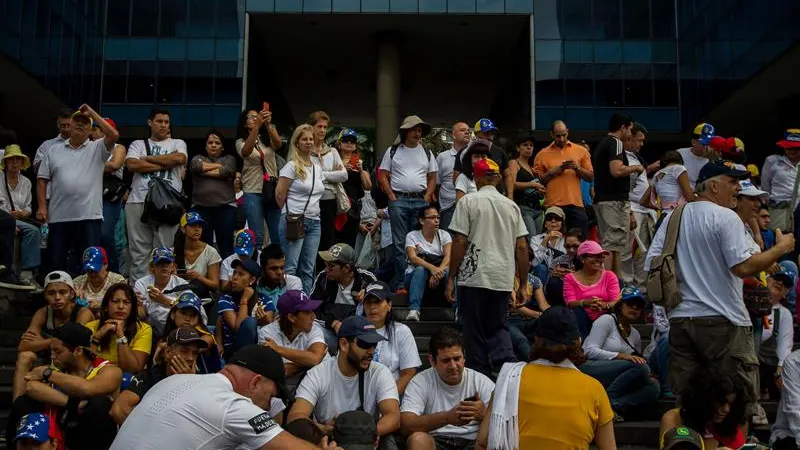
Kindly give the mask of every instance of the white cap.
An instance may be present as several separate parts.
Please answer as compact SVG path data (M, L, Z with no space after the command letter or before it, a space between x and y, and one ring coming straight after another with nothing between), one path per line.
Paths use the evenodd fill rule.
M54 271L45 276L45 283L44 288L46 289L50 284L57 283L62 283L66 284L75 291L74 283L72 277L67 273L63 271Z
M753 184L751 180L747 179L739 181L741 189L740 195L751 197L765 197L769 195L768 192L759 189Z

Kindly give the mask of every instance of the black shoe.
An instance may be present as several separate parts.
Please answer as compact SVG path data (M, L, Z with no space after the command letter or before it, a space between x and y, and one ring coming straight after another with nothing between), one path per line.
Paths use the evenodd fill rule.
M36 287L32 285L24 283L18 279L15 273L4 266L0 266L0 289L6 289L14 291L27 292L35 291Z

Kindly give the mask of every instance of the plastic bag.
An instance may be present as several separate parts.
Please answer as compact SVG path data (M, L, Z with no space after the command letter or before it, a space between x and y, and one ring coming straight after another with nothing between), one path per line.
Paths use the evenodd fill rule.
M180 192L174 189L165 179L157 177L151 177L148 186L148 192L145 201L144 211L140 220L144 223L149 223L153 221L166 225L178 225L184 212L183 205L186 201L186 197Z
M356 263L356 267L367 270L374 270L378 265L377 249L376 250L372 235L367 235L359 252Z

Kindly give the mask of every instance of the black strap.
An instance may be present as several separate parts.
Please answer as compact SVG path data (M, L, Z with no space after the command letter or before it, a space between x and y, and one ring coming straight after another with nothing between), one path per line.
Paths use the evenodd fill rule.
M263 152L260 148L259 142L258 139L257 139L254 145L254 149L259 153L260 157L261 166L262 170L262 174L267 174L266 168L265 165L265 156ZM277 160L276 163L277 165Z
M640 352L634 347L623 333L623 331L617 317L615 313L610 313L615 322L618 331L620 336L623 340L631 349L634 356L641 356Z
M4 177L5 183L5 188L7 195L8 200L10 204L11 212L15 211L15 207L11 193L8 181L8 177L6 173Z
M146 138L142 141L144 141L145 148L146 150L146 154L147 156L151 156L151 147L149 143L149 138Z
M307 201L303 209L302 214L304 215L310 202L310 199L313 193L313 192L315 185L315 165L312 161L312 184L311 189L308 196ZM287 194L286 205L286 209L287 215L289 214L288 207L288 192Z
M358 377L359 389L359 397L360 405L358 409L356 410L363 411L364 411L364 392L365 372L363 371L359 371Z

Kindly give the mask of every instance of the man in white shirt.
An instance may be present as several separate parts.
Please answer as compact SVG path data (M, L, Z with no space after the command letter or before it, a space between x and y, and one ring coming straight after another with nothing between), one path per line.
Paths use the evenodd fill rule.
M125 162L127 169L134 173L131 189L125 208L127 233L132 264L130 278L135 281L148 274L147 257L152 249L158 247L172 247L178 224L162 224L151 221L143 223L141 219L149 189L149 181L154 177L165 179L177 191L182 191L183 173L187 160L186 144L183 140L170 138L170 112L164 109L154 108L151 112L147 123L150 129L150 137L146 140L137 140L130 145Z
M400 428L400 416L399 397L395 382L389 369L373 360L376 345L385 339L364 316L351 316L343 321L338 333L339 352L336 358L329 358L308 371L298 387L296 394L296 401L288 415L288 421L304 418L313 418L327 434L331 434L336 417L345 412L360 409L378 418L377 429L381 441L379 449L395 444L391 435Z
M498 192L496 187L502 182L500 168L492 159L482 159L473 164L473 175L478 191L463 197L457 204L450 228L453 239L446 297L451 302L455 301L454 285L457 276L459 289L458 296L460 313L463 327L466 332L464 346L467 359L467 366L488 376L499 371L502 364L516 359L507 322L507 316L511 293L514 289L514 272L509 269L510 261L516 261L516 275L520 281L517 298L527 299L529 256L527 237L528 233L519 208L514 202Z
M708 145L711 140L716 135L714 126L708 123L701 123L694 128L691 140L691 147L683 148L677 150L683 158L683 164L686 168L690 183L693 189L695 187L698 177L700 171L705 164L709 162L709 149Z
M459 122L454 124L451 130L451 135L453 139L453 146L448 150L441 153L437 156L436 161L438 167L437 182L439 185L439 195L440 213L441 217L440 224L441 228L447 230L453 214L455 206L456 196L455 188L454 167L456 160L456 155L468 145L470 138L470 133L469 126L463 122Z
M73 273L81 273L77 259L68 264L67 257L71 249L78 256L88 247L100 245L103 213L102 196L102 181L106 163L120 134L89 106L84 104L73 114L69 141L49 147L38 170L37 190L38 208L36 217L39 221L49 223L49 239L54 267L61 269L67 268ZM104 133L104 139L94 141L90 139L92 121L96 122ZM52 187L49 200L47 196L48 186Z
M762 169L761 188L769 193L770 229L778 229L785 230L789 229L790 220L798 202L794 191L797 168L800 163L800 129L789 129L785 131L784 138L776 144L783 149L784 154L767 156ZM796 204L790 204L794 198Z
M409 450L430 450L443 449L464 450L474 448L480 424L486 412L486 406L494 389L494 383L487 377L480 373L465 367L461 333L450 327L444 327L433 335L430 340L430 367L415 376L408 385L403 399L401 411L403 433L408 435L407 446Z
M760 254L755 250L741 219L731 208L741 188L739 180L749 177L749 172L735 169L730 163L718 160L709 163L700 170L696 189L698 200L687 205L683 210L676 247L676 266L678 285L682 302L668 313L670 322L669 341L669 374L670 384L677 394L683 390L693 374L710 361L721 364L744 381L750 409L749 414L755 414L758 395L758 361L755 351L751 320L743 299L743 278L752 277L772 266L785 254L794 249L794 237L776 230L776 245ZM649 272L652 259L662 253L671 213L659 228L647 255L645 270Z
M406 263L405 242L406 235L416 227L418 210L435 201L435 191L438 168L436 161L429 150L425 149L420 142L422 138L430 133L432 127L416 115L405 117L399 128L398 142L386 151L380 164L379 179L381 190L387 195L389 203L389 212L394 250L395 270L392 288L402 287Z
M72 116L74 111L67 109L61 109L57 118L57 126L59 133L56 137L45 141L39 146L35 154L33 164L34 172L37 172L50 147L57 144L62 144L70 138L70 132L72 124Z
M318 448L283 431L268 413L273 397L288 398L281 357L272 350L258 345L251 345L238 350L221 372L211 375L173 375L152 387L122 425L112 446L112 450L139 450L172 449L176 450L205 449L246 449L250 450L289 449L297 450Z
M795 450L800 448L800 351L794 351L784 360L783 369L779 378L782 383L782 388L780 401L775 422L772 428L770 443L775 450Z

